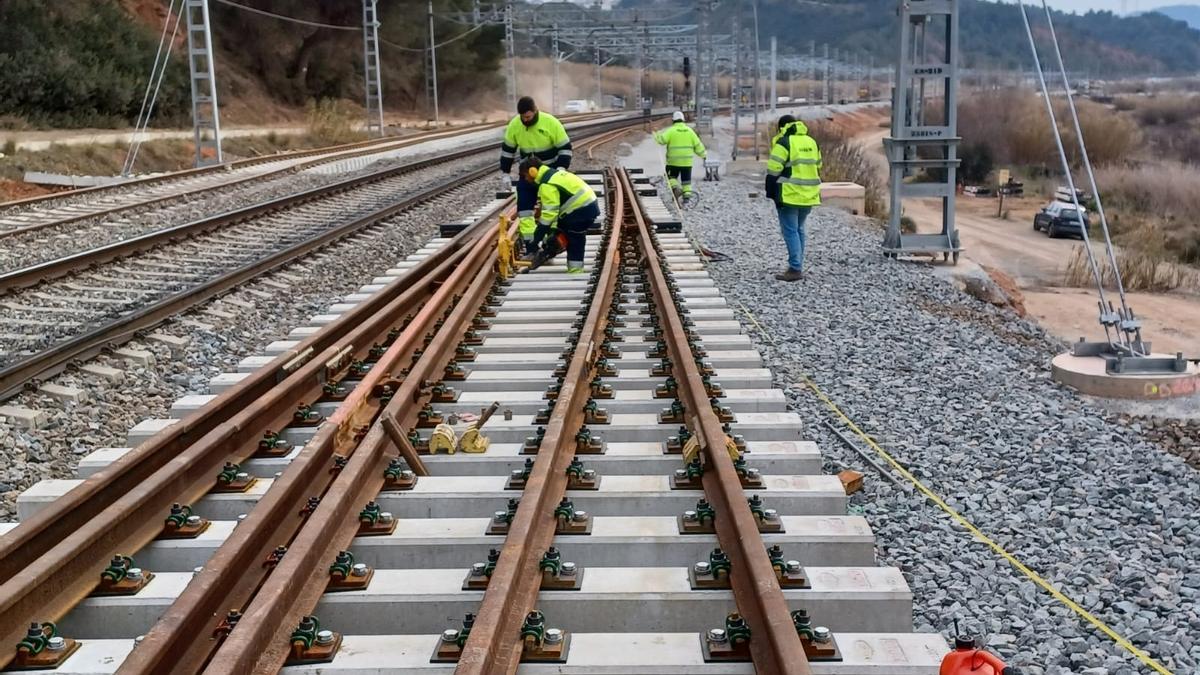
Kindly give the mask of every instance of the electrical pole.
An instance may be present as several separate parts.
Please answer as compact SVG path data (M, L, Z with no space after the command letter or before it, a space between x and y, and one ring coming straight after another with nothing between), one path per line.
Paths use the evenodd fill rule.
M777 69L777 40L775 36L772 36L770 46L770 110L772 118L774 118L776 111L777 89L776 91Z
M508 102L510 111L515 111L517 99L517 76L515 64L515 41L513 21L513 10L511 1L505 3L504 21L505 25L505 38L509 73L507 85Z
M434 26L433 4L431 0L428 4L428 30L427 71L427 99L431 108L433 121L437 124L440 120L438 100L436 49Z
M602 95L602 83L601 70L602 66L601 57L601 52L598 42L594 48L595 64L595 102L597 107L603 106Z
M816 90L818 79L818 63L816 57L816 49L815 40L810 40L809 51L810 80L808 90L808 97L807 101L808 105L816 105Z
M186 14L192 106L192 113L194 132L195 166L199 167L223 163L216 82L215 63L212 46L208 0L186 0L185 10Z
M552 110L555 115L559 114L560 110L560 82L559 78L560 70L560 56L559 33L557 23L552 28L552 54L553 62L552 85Z
M377 0L363 0L364 68L367 121L367 132L369 137L379 137L384 135L380 60L378 31Z

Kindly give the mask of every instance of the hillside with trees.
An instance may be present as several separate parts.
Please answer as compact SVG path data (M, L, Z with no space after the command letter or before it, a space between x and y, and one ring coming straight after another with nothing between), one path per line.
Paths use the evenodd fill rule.
M1125 17L1108 12L1073 14L1054 12L1055 25L1068 66L1106 75L1187 74L1200 70L1200 33L1184 23L1156 13ZM874 56L877 64L895 60L897 23L894 0L758 0L760 40L766 45L772 35L777 37L782 51L806 55L810 41ZM961 44L967 68L1030 68L1031 62L1023 23L1016 4L972 0L962 0L961 21ZM723 2L717 6L716 26L732 26L733 3ZM679 6L678 0L622 0L622 8L654 5ZM1029 9L1037 36L1048 36L1039 4ZM744 21L752 19L746 11Z
M129 126L138 115L169 1L161 0L1 0L0 5L0 128ZM296 120L309 100L342 99L356 105L362 98L361 0L230 0L237 4L348 30L303 25L256 14L216 0L210 2L223 115L234 124ZM1122 18L1106 11L1079 15L1057 14L1056 21L1068 67L1108 76L1189 73L1200 70L1200 32L1157 12ZM809 41L874 56L877 65L892 61L895 47L895 0L758 0L763 41L776 34L783 52L807 53ZM379 0L386 110L416 113L424 104L425 1ZM439 79L442 106L451 112L502 104L504 89L499 67L503 52L501 28L489 25L438 49ZM1029 64L1022 23L1014 5L974 0L963 0L962 41L967 67L1016 68ZM190 112L182 30L177 36L154 118L157 125L186 124ZM435 26L439 42L463 34L470 27L439 18ZM470 9L472 0L434 0L435 13ZM716 26L730 26L732 0L719 3ZM623 0L622 7L664 3L678 9L685 0Z

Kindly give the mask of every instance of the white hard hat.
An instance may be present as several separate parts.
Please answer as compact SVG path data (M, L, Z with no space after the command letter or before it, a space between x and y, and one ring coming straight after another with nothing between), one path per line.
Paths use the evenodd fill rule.
M673 121L684 121L685 117L683 111L675 111L672 117Z

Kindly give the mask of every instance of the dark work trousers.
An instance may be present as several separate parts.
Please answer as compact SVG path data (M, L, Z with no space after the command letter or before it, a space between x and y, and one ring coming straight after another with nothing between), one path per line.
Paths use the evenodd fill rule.
M676 179L685 187L684 192L690 192L692 183L692 166L683 167L667 165L666 170L667 179Z
M538 195L538 186L524 179L518 181L515 186L519 224L519 231L526 252L531 253L536 250L537 244L540 240L541 236L534 236L537 229L534 213Z
M572 263L576 263L575 268L582 268L586 241L586 234L600 216L600 212L597 201L559 218L558 227L568 238L567 254L568 268L572 269Z

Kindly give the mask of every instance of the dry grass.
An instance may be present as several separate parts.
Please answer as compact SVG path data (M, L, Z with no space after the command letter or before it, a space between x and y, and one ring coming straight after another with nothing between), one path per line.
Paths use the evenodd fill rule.
M342 144L366 139L365 133L357 128L361 120L361 114L350 106L346 101L335 99L323 99L319 101L309 101L306 108L308 135L325 145Z
M1166 259L1191 264L1200 264L1200 225L1195 218L1200 211L1200 172L1191 166L1173 163L1138 167L1111 167L1097 171L1097 180L1105 200L1111 226L1119 241L1125 245L1145 250L1152 247L1160 250Z
M998 166L1027 166L1043 172L1058 171L1060 163L1043 99L1026 90L1006 89L977 93L959 104L958 125L960 134L966 142L987 144ZM1133 121L1123 116L1114 116L1105 106L1084 100L1076 100L1080 123L1092 163L1101 166L1125 161L1141 142L1141 133ZM1064 101L1055 100L1055 110L1069 159L1074 166L1079 164L1076 136Z
M1116 258L1124 288L1128 291L1164 292L1182 289L1194 291L1199 288L1195 272L1172 262L1160 253L1122 249L1117 252ZM1095 277L1083 246L1075 246L1064 273L1064 283L1069 286L1080 287L1094 287ZM1097 261L1105 289L1116 289L1116 282L1111 263L1105 255Z

